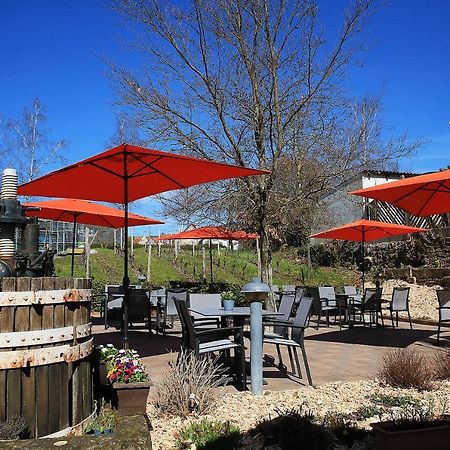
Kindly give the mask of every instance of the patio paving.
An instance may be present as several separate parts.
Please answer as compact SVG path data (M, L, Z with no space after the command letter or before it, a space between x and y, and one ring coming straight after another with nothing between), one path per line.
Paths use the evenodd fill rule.
M442 347L436 347L436 326L414 324L414 329L410 331L408 323L400 323L400 327L394 330L389 327L382 329L356 327L339 330L339 326L321 327L317 330L308 327L305 336L305 345L314 385L338 381L349 381L373 378L377 370L379 362L384 352L390 348L412 348L432 353L442 351ZM129 330L130 346L136 349L142 358L152 380L156 381L162 378L171 358L169 351L178 352L181 343L180 334L154 335L150 336L147 330ZM299 380L288 376L277 369L265 364L264 377L268 384L263 388L270 390L281 390L294 389L306 383L306 378ZM120 332L111 326L107 331L102 325L93 325L95 345L111 343L120 348L122 342ZM277 361L275 346L269 345L264 347L264 353L273 357ZM282 350L283 362L290 368L287 352ZM442 338L442 345L447 341ZM246 342L248 349L250 344Z

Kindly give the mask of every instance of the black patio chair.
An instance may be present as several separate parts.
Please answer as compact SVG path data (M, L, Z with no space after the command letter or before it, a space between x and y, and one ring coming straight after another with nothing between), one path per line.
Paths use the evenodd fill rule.
M369 328L372 328L372 324L378 327L378 316L381 320L382 327L384 330L384 321L382 313L382 288L366 288L364 294L363 300L360 304L356 303L349 304L350 312L353 313L354 319L356 313L360 314L361 320L364 327L366 327L366 322L365 317L367 313L369 316L369 323L368 321Z
M128 320L130 327L136 327L136 324L140 324L143 323L148 329L149 333L151 333L151 306L149 298L146 290L142 289L131 289L128 293Z
M446 322L450 322L450 290L436 290L437 295L439 304L439 319L437 337L437 344L439 347L441 328L442 323Z
M196 329L189 312L186 302L182 300L175 299L174 302L180 318L182 327L182 347L186 350L193 353L198 356L217 353L221 353L225 354L226 360L230 361L230 369L231 365L230 351L234 350L234 377L237 383L241 385L242 389L246 391L245 351L242 327L227 327L211 329Z
M296 315L293 321L283 321L275 319L271 320L265 320L263 326L271 326L278 329L284 328L279 334L271 333L264 333L263 344L275 344L279 360L279 367L284 370L284 366L280 349L281 346L286 346L291 364L292 374L302 378L301 371L297 350L300 348L309 384L312 385L312 379L307 358L304 342L304 333L307 326L309 316L313 300L311 297L303 297L300 302ZM291 337L287 338L289 328L291 331Z

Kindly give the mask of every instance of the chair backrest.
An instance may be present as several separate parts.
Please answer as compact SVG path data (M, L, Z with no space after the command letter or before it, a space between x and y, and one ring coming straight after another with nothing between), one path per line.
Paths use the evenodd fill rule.
M166 315L170 316L174 316L178 314L174 301L177 299L182 301L187 302L187 290L175 288L171 288L166 291L165 310Z
M283 293L295 293L296 287L295 285L283 285Z
M350 296L354 295L358 295L357 290L355 286L344 286L344 292L345 294Z
M150 302L145 290L141 289L132 289L128 292L129 304L128 311L129 321L134 321L139 320L144 323L144 318L148 318L150 313Z
M297 286L295 290L295 297L294 302L297 306L299 304L306 290L306 288L298 286Z
M298 308L296 315L293 322L294 328L292 328L292 339L296 342L300 338L304 331L303 329L307 326L308 319L311 309L313 301L313 297L302 297L301 301ZM302 329L296 328L294 327L302 327Z
M221 294L190 294L190 308L221 308ZM205 317L197 313L191 312L191 315L195 318Z
M179 317L181 322L182 328L182 334L183 346L192 350L196 350L196 339L195 332L194 328L187 305L185 301L178 299L174 299L174 303Z
M318 288L319 292L319 297L322 299L328 299L328 306L337 306L336 299L335 291L334 287L324 286Z
M165 301L166 294L166 290L164 287L160 287L149 291L149 297L150 301L153 306L157 306L159 299L163 304Z
M450 307L450 290L446 290L440 289L436 291L440 308L446 307L446 308Z
M382 288L367 288L365 289L363 306L365 310L378 310L381 308L381 304Z
M283 313L277 316L277 320L288 320L291 314L294 303L295 298L295 294L282 294L280 304L278 309L278 313ZM278 334L282 333L285 327L283 326L274 326L274 333Z
M270 287L272 292L275 293L275 292L279 292L279 286L277 285L273 285Z
M408 303L410 288L408 287L394 287L392 294L392 302L391 306L393 311L403 311L408 309Z

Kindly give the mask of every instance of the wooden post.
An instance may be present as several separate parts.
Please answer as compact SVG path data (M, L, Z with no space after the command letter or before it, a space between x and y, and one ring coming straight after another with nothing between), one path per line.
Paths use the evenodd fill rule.
M89 233L89 229L86 225L85 230L85 246L86 266L86 278L90 278L90 248Z
M147 269L147 282L150 283L151 281L151 265L152 249L152 245L150 241L149 241L148 246L148 250Z
M114 253L117 253L117 232L115 228L113 231L113 249Z
M131 256L135 255L134 254L134 236L133 229L130 229L130 233L131 249Z
M261 279L261 258L259 244L259 238L257 238L256 241L256 249L257 257L258 271L258 275Z
M202 277L204 281L206 278L206 261L205 248L203 242L202 245Z

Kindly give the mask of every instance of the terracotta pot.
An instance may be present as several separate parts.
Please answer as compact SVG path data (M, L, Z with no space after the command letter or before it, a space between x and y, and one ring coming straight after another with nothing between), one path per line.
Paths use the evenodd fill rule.
M375 447L379 450L398 450L402 449L415 450L449 450L450 440L450 422L446 423L446 421L438 422L434 424L430 423L428 427L406 430L392 430L393 422L387 421L372 424Z
M149 390L152 383L150 382L128 383L113 383L112 387L114 391L113 404L117 409L120 414L125 416L132 415L146 414L146 407Z

